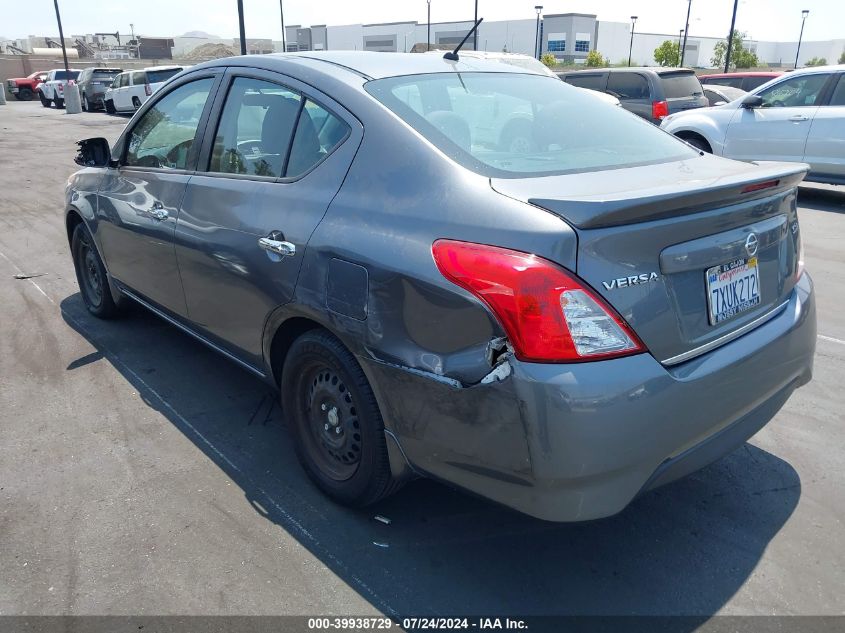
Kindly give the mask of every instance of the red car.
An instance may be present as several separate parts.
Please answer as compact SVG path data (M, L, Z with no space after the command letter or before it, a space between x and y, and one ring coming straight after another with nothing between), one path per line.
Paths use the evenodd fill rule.
M7 86L9 90L17 99L26 101L30 100L36 95L38 86L43 82L47 75L47 71L37 71L24 78L17 78L7 79Z
M703 75L698 77L702 85L712 84L738 88L748 92L773 79L784 73L777 71L763 71L761 72L741 72Z

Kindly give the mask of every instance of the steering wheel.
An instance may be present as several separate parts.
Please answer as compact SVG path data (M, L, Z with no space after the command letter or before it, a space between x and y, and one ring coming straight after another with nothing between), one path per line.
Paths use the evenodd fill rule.
M175 166L179 159L183 151L186 156L193 142L193 139L189 139L178 144L171 149L164 157L169 166Z

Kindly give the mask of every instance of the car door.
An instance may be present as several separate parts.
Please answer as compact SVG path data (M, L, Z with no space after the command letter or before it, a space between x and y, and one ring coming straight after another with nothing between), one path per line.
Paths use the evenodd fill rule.
M743 160L776 160L802 162L809 130L818 108L819 98L831 75L827 73L814 73L787 77L782 81L754 93L763 98L762 106L755 108L738 107L727 128L723 156Z
M832 176L837 179L845 179L845 73L840 73L834 77L835 83L831 84L830 97L824 100L819 107L813 120L808 137L803 160L811 165L811 173L815 176L819 175Z
M118 84L117 88L114 92L113 101L116 110L123 111L128 110L127 101L127 93L130 73L122 73L118 78Z
M227 91L220 90L212 119L200 159L203 170L191 178L182 204L175 235L177 259L184 288L190 321L208 338L255 367L261 364L263 327L271 310L291 300L308 240L343 182L362 136L361 124L338 103L293 79L270 72L239 69L226 74Z
M119 166L107 171L98 193L98 233L107 267L112 276L140 296L178 315L186 315L186 308L172 240L179 208L192 170L195 166L200 143L194 141L202 136L212 100L211 96L222 73L210 71L188 76L159 97L123 135L115 148L115 156L119 156Z

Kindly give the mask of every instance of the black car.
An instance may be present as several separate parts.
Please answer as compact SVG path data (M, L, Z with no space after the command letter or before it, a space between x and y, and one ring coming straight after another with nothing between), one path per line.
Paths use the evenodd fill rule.
M609 94L619 99L622 107L658 125L668 115L684 110L709 106L708 101L704 95L702 87L693 70L680 68L659 68L628 67L586 70L558 73L559 78L569 84Z
M97 67L84 69L79 75L77 82L79 88L81 101L81 106L84 111L89 111L103 108L103 99L105 92L116 76L122 72L122 69L116 68L104 68Z

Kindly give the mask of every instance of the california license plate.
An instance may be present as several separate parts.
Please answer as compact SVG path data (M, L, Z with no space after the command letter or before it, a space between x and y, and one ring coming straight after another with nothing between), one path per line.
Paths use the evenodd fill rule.
M758 261L756 257L741 259L707 269L706 277L709 317L710 324L714 325L731 318L760 304L760 290Z

